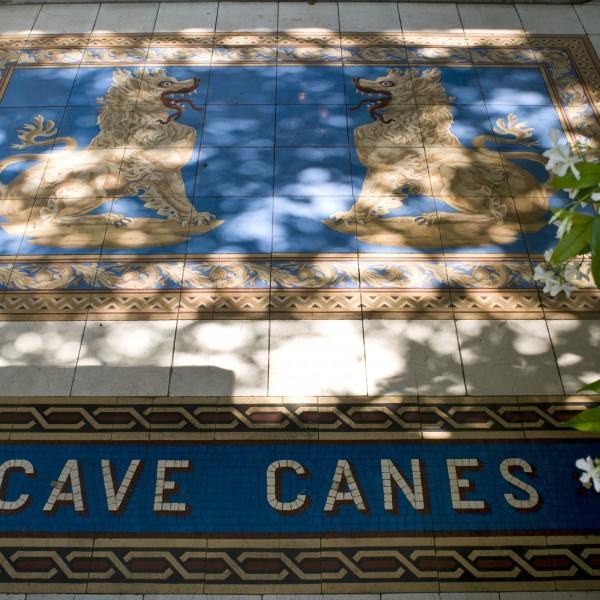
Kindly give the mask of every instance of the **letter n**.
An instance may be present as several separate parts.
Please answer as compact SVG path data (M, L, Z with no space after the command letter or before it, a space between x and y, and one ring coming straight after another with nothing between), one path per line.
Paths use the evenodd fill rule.
M398 499L398 489L400 489L405 497L412 506L414 510L423 514L428 514L430 511L426 476L424 463L418 459L411 459L412 477L413 483L412 487L408 482L404 474L400 471L392 460L386 459L381 459L381 469L384 499L384 507L385 511L391 514L399 514Z

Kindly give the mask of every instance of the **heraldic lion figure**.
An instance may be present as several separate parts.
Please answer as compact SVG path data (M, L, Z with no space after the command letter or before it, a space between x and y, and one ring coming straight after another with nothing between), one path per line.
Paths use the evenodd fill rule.
M77 149L78 141L71 137L58 137L54 122L40 115L18 132L21 143L13 146L19 148L56 144L52 154L27 154L15 155L0 161L0 172L10 165L23 161L40 161L5 185L0 184L0 215L12 225L28 224L29 228L53 228L58 231L66 226L75 226L79 229L109 223L117 227L130 227L135 220L119 214L89 214L103 204L119 197L138 196L145 205L167 219L137 219L147 225L177 224L186 229L205 226L215 222L215 217L207 212L196 212L186 194L181 169L192 157L196 132L194 128L177 122L185 104L195 110L202 110L182 96L195 92L201 80L197 78L180 81L167 75L164 69L151 70L140 68L133 72L118 68L113 72L113 83L103 98L97 98L102 107L97 121L100 131L86 148Z
M546 159L532 151L498 152L495 143L534 146L538 143L530 141L534 131L513 114L497 121L494 130L497 136L481 135L473 139L472 148L465 147L452 132L453 118L450 105L455 99L448 96L440 80L440 68L425 69L389 69L387 74L375 80L355 78L354 84L359 93L370 96L361 100L356 109L366 105L374 121L355 129L354 138L357 155L367 171L359 198L351 209L334 214L326 224L340 232L372 235L376 227L392 227L392 218L380 220L378 226L373 222L401 207L410 195L420 195L435 198L452 207L454 211L426 213L411 217L398 217L394 227L399 230L416 224L426 228L436 222L450 227L459 225L463 237L467 225L473 229L473 237L495 226L521 223L535 231L542 226L541 218L547 211L549 193L532 174L511 161L515 159L530 160L545 164Z

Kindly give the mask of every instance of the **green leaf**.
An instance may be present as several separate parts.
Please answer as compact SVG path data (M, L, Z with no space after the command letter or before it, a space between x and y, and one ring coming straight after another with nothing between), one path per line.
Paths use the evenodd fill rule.
M590 409L585 410L579 413L563 424L583 432L589 432L600 433L600 406ZM582 390L588 386L585 386Z
M600 287L600 214L596 214L593 220L591 230L591 238L590 240L592 256L592 276L597 287Z
M569 232L564 234L553 251L551 258L551 262L556 264L570 260L580 254L589 243L591 232L591 225L592 217L588 217L588 221L584 224L574 224Z
M576 189L594 187L600 183L600 163L589 163L584 162L576 164L576 168L580 176L578 180L570 171L563 176L554 176L548 184L555 189Z
M600 394L600 380L597 380L593 382L584 386L583 386L577 390L577 392L586 391L592 391L596 393Z

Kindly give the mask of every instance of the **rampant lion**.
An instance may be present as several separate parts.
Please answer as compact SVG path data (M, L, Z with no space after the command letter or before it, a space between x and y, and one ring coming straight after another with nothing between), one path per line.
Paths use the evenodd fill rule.
M415 68L389 69L386 75L373 81L355 77L354 84L358 92L371 96L361 100L356 108L366 105L374 122L355 128L354 138L357 155L367 171L359 198L351 209L334 214L326 224L342 233L357 233L362 240L389 245L404 245L395 234L403 234L408 243L424 246L439 245L439 237L425 235L418 230L436 223L445 229L445 245L460 245L474 242L486 243L485 236L492 232L504 243L512 240L521 223L525 230L534 231L544 225L540 218L547 212L549 193L532 174L514 163L511 159L525 159L545 164L546 158L529 151L499 152L486 147L486 142L534 146L538 143L529 141L533 132L513 114L496 122L494 133L507 138L495 138L490 135L480 135L473 140L473 148L465 147L452 132L453 118L449 105L455 99L448 96L440 80L440 69L432 68L421 71ZM411 217L404 216L379 219L400 206L411 195L420 195L435 198L452 207L455 211L426 213Z
M160 224L178 223L183 228L213 227L217 224L213 215L195 210L186 194L181 169L191 159L196 133L194 128L177 122L185 104L195 110L203 110L182 96L194 92L201 81L197 78L180 81L167 75L166 70L137 68L134 72L118 68L113 73L113 84L98 102L102 105L98 119L100 131L85 149L77 149L78 141L71 137L58 137L54 122L39 115L18 134L22 143L13 145L18 148L64 144L62 153L55 150L50 154L24 154L12 156L0 161L0 172L11 164L35 160L37 164L18 175L8 185L0 184L0 215L9 222L3 228L27 224L30 230L48 228L59 232L72 225L80 229L109 223L117 227L134 227L136 221L159 231ZM134 219L116 213L90 214L98 207L116 198L138 195L145 205L167 219Z

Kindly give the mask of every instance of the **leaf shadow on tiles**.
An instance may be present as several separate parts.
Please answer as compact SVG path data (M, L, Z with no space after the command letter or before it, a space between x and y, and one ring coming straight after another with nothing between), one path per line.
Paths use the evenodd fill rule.
M341 68L334 66L330 67L316 66L279 66L277 76L277 104L345 104L343 73Z
M351 202L348 198L337 196L279 196L275 197L274 216L273 252L279 253L294 252L313 254L332 252L348 253L355 254L358 248L355 235L342 235L326 226L322 221L335 212L346 210Z
M202 147L273 147L275 131L275 107L271 105L208 105L206 112L206 122L202 136Z
M200 236L193 236L188 243L187 254L219 253L260 254L270 253L272 248L272 241L273 199L271 195L263 197L197 197L193 199L194 206L197 211L207 211L215 215L217 219L224 222L217 227Z
M207 104L248 104L252 105L261 104L274 104L276 93L276 69L268 66L258 67L245 66L241 67L223 67L215 66L211 68L210 81L208 88Z
M277 148L275 154L275 195L317 196L344 196L348 197L352 195L352 187L349 151L347 147L334 147L330 148L312 147L303 147L299 148Z
M201 148L195 186L195 196L249 196L272 195L273 191L273 162L274 154L272 148Z
M17 68L12 74L7 88L0 102L0 107L32 107L41 105L45 107L62 107L66 106L78 71L77 68L55 68L23 69ZM43 94L39 93L43 89Z

